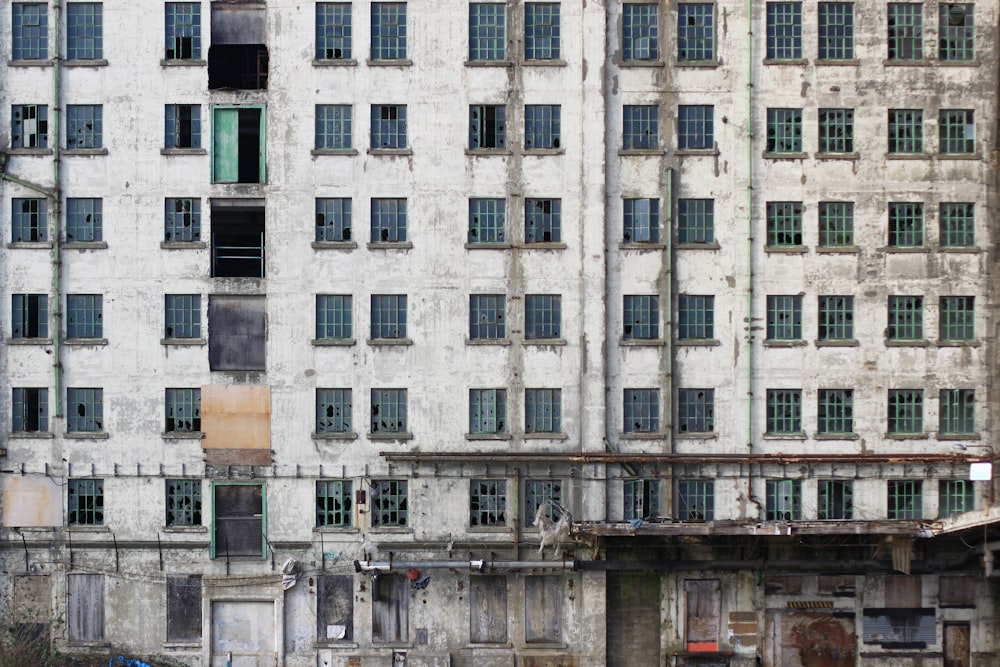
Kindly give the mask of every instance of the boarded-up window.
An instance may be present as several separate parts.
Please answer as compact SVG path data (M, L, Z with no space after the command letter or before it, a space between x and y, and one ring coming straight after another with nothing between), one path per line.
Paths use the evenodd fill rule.
M971 667L970 636L970 627L968 623L945 623L943 629L944 667Z
M209 300L209 354L210 370L215 371L233 370L239 371L266 370L265 335L265 298L258 296L211 296Z
M661 615L660 611L661 591L660 575L656 573L638 572L608 572L606 608L607 612L607 667L625 667L660 664Z
M349 576L337 575L322 575L317 578L317 641L322 642L328 642L353 639L353 578Z
M765 578L765 593L768 595L797 595L801 594L802 586L802 577L790 576L773 576Z
M563 579L559 576L546 575L544 576L525 576L525 642L562 642Z
M409 582L404 575L382 574L372 579L372 640L376 642L399 643L408 641L408 622Z
M73 642L98 642L104 640L105 611L104 590L104 575L96 574L67 574L67 612L69 640Z
M855 577L850 575L822 575L818 577L818 593L824 595L830 595L844 597L854 597L856 594L856 584Z
M200 643L202 636L202 579L200 575L167 575L166 580L166 638L167 642L188 643Z
M30 650L40 655L48 649L49 635L49 621L51 617L51 578L47 576L13 576L13 622L6 629L13 634L11 640L25 646L31 646Z
M687 650L693 652L707 651L712 652L718 651L718 641L720 625L719 620L721 612L721 596L719 580L686 580L685 585L686 607L686 636Z
M242 556L251 556L262 557L265 552L263 529L264 513L264 490L262 484L219 484L214 487L214 505L215 523L213 535L213 557Z
M940 575L939 580L939 607L954 607L975 608L975 600L976 578L962 575Z
M886 576L885 581L885 606L892 608L921 608L922 598L921 576Z
M505 576L479 576L470 578L470 643L503 643L507 641L507 585Z

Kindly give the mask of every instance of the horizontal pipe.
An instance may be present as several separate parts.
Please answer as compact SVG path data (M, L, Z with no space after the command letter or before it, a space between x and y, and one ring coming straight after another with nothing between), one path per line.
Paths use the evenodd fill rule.
M431 560L423 561L354 561L355 571L359 573L374 571L395 571L413 569L423 570L436 569L467 569L471 571L484 572L499 570L537 569L554 569L571 570L575 569L576 561L500 561L480 559L465 561Z
M863 463L927 463L931 462L970 463L994 460L994 456L962 454L957 453L919 454L910 453L884 454L859 453L853 454L724 454L642 453L586 452L472 452L464 451L442 452L421 452L383 451L378 454L389 462L459 462L464 463L510 461L563 462L584 463L709 463L756 464L770 463L777 464L846 462Z

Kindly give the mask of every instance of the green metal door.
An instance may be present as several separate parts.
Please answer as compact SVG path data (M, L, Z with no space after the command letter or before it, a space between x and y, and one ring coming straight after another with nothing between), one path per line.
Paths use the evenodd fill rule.
M239 176L238 164L239 110L235 108L214 108L213 113L213 151L212 162L213 176L212 181L218 183L227 183L238 182Z

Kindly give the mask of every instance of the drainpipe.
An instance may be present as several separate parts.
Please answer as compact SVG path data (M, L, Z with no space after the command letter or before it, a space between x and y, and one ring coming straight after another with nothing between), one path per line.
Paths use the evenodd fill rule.
M61 98L60 67L62 59L61 22L63 0L57 0L54 4L54 29L55 55L53 71L54 87L53 124L54 128L53 153L53 187L52 191L53 211L52 283L53 301L51 308L53 319L53 366L54 388L54 419L62 418L61 338L62 334L61 261L60 251L61 235L61 184L60 180L61 138Z
M747 82L747 155L748 161L747 176L748 180L747 191L747 267L748 271L747 288L747 455L753 455L753 418L754 414L753 377L753 351L754 347L753 334L753 305L754 291L753 236L754 174L753 89L753 0L747 0L747 34L748 38L747 53L748 57ZM758 518L763 518L760 502L754 496L752 486L752 463L748 463L747 478L747 498L758 507Z
M668 451L673 452L673 427L672 423L674 398L673 390L674 382L673 331L673 321L672 298L674 287L674 280L672 246L673 224L674 178L675 173L673 168L667 168L665 212L665 262L666 278L665 311L667 315L666 328L664 339L667 368L665 381L666 385L666 394L670 408L667 412L665 429L668 439ZM668 473L667 488L673 490L676 477L674 473L674 466L669 466ZM673 516L673 500L676 494L670 493L667 499L667 516Z
M355 573L379 571L404 571L410 569L426 570L437 569L467 569L474 572L485 572L497 570L555 569L562 570L575 570L578 562L574 560L556 561L498 561L482 559L465 561L434 560L420 561L364 561L354 560Z
M515 557L520 559L520 547L521 533L519 509L520 477L520 468L514 468L514 478L513 501L514 506L513 517L513 540L515 551Z

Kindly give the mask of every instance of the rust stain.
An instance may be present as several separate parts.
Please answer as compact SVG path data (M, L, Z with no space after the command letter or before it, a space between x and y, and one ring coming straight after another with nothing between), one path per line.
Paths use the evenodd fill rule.
M205 435L201 442L204 449L243 449L270 450L270 386L203 386L201 390L202 410L202 429Z
M826 613L806 614L800 613L785 618L792 626L786 630L787 647L798 651L801 664L813 667L853 667L855 663L855 649L856 643L854 635L846 626L847 620L836 618Z

